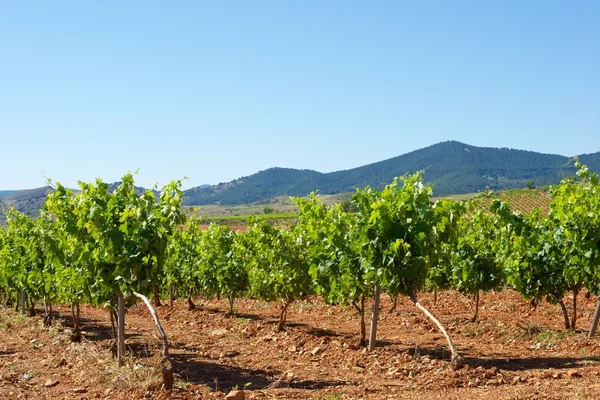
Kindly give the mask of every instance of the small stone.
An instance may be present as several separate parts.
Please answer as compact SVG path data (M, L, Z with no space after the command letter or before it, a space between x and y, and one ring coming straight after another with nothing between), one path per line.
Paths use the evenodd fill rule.
M245 400L245 394L243 390L233 390L235 391L231 391L226 395L225 399L228 400Z
M314 356L321 350L320 347L319 348L318 346L314 348L311 352L312 355Z
M288 349L288 351L291 352L295 353L297 350L296 346L294 345L290 346Z
M574 378L581 378L582 376L582 375L579 371L575 370L570 370L567 374L569 377Z
M561 378L561 374L558 372L556 372L552 374L552 378L554 379L558 379Z
M515 384L519 383L521 381L521 377L520 376L516 376L512 379L512 383Z
M77 388L73 389L73 392L76 393L80 394L87 393L87 389L85 388Z
M60 383L59 382L58 380L49 379L45 382L44 386L47 388L51 388L56 386Z
M222 328L220 329L216 329L210 332L209 335L212 336L223 336L227 334L228 334L229 331L226 329Z
M62 358L57 364L58 367L59 365L59 367L67 365L67 363L66 359Z

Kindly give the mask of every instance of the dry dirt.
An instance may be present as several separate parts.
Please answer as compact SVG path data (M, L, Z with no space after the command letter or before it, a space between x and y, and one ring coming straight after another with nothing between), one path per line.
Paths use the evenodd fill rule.
M391 304L386 295L382 300L378 347L372 353L357 347L358 317L351 307L325 305L316 299L295 303L288 315L287 331L274 333L279 308L277 304L253 300L241 300L236 303L237 317L227 317L225 301L201 301L202 309L189 311L184 301L177 301L173 310L166 306L159 307L158 311L170 341L177 387L168 393L161 389L157 366L160 343L147 310L139 303L129 310L126 319L126 344L131 353L127 366L118 369L109 349L112 334L107 310L89 306L81 308L84 338L80 344L69 341L70 313L67 307L58 307L56 321L50 329L42 326L41 317L22 317L9 309L0 310L0 398L59 399L134 399L141 398L174 399L222 399L233 388L245 389L246 399L385 399L389 398L450 399L590 399L600 397L600 338L586 339L596 298L578 300L580 331L564 331L559 307L544 302L534 310L513 291L482 294L480 318L476 323L467 322L470 315L465 298L454 292L443 292L434 306L431 294L421 294L420 299L449 329L455 343L469 364L457 372L450 369L447 346L441 335L407 299L399 301L397 312L389 313Z

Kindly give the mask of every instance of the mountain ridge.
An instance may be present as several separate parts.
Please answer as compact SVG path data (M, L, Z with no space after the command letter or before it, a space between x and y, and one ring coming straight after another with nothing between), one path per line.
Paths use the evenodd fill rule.
M557 183L564 177L574 175L575 169L570 161L573 157L509 148L478 147L456 141L445 141L387 159L353 168L324 173L309 169L274 167L216 185L203 185L185 190L183 203L190 206L211 204L230 205L253 203L283 195L294 196L304 196L313 191L323 194L335 194L352 191L356 188L368 185L380 189L395 177L424 169L424 180L433 186L435 196L471 193L488 189L501 190L525 187L528 182L533 181L537 187ZM48 187L26 190L0 190L0 209L23 201L31 205L31 211L44 201ZM600 152L579 155L580 160L595 172L600 172ZM147 190L136 186L137 193ZM118 182L110 184L112 189Z
M394 177L424 169L424 180L433 185L435 196L477 192L487 189L501 190L523 187L532 179L538 186L558 183L562 177L575 174L574 167L568 165L570 157L560 155L508 148L478 147L456 141L446 141L416 150L388 159L349 169L323 173L312 170L274 167L234 180L203 188L192 188L185 191L184 204L189 205L203 205L210 204L233 205L254 202L281 195L302 196L316 190L323 194L336 194L342 192L352 191L357 187L372 186L379 189L391 182ZM600 170L600 152L579 155L580 159L594 171Z

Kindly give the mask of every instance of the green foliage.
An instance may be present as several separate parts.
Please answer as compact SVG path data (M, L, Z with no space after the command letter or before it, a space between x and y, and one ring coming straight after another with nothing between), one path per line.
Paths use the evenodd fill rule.
M24 291L32 299L46 298L51 299L56 297L55 263L56 257L53 256L53 252L57 252L57 244L54 230L50 221L46 218L40 218L36 221L11 208L7 213L8 230L4 239L4 248L1 260L2 281L10 288L17 288Z
M200 242L199 253L200 280L202 289L208 293L215 293L228 297L230 304L230 312L233 313L233 302L235 298L247 290L249 281L248 274L245 264L247 260L245 256L247 250L245 238L241 234L237 234L228 227L212 224L202 233Z
M430 258L429 254L436 240L434 228L435 224L434 213L431 201L432 187L423 185L421 172L408 177L397 178L380 192L372 188L359 189L354 198L359 210L357 217L357 227L362 237L361 260L366 269L366 280L379 284L390 294L414 295L423 288L428 272Z
M287 229L273 226L266 222L251 217L249 221L250 228L247 232L248 269L251 288L254 295L259 298L270 301L281 299L285 304L314 292L313 283L309 273L307 258L308 254L305 239L302 235L297 235L297 228Z
M183 290L183 292L188 294L201 289L200 264L200 246L202 235L200 228L200 220L196 218L190 218L182 229L174 230L170 238L167 248L165 267L165 278L167 283L175 286Z
M456 228L456 247L451 253L450 260L452 268L452 273L450 279L451 285L460 292L474 294L481 290L486 291L501 287L505 281L502 259L498 257L499 249L498 232L496 227L499 225L497 216L474 204L470 212L461 217Z
M569 288L564 275L564 267L562 259L562 248L564 244L561 231L556 229L549 219L540 217L540 213L537 211L527 216L515 215L508 221L505 215L504 220L516 227L515 231L506 231L511 237L511 242L505 253L509 276L509 281L526 299L533 298L540 300L545 297L554 304L564 297Z
M74 211L77 205L77 200L73 192L58 184L56 189L49 194L43 208L42 215L51 215L53 218L58 248L55 254L57 287L59 291L59 300L73 303L94 302L99 297L103 299L110 296L110 289L104 286L96 284L91 275L90 260L86 256L84 247L81 245L85 239L86 235L84 228L77 225L77 219ZM98 292L103 292L103 296L91 296L91 288Z
M344 212L351 213L355 213L359 210L358 209L354 203L350 200L345 200L340 203L341 208Z
M581 182L575 183L566 182L552 189L553 201L549 217L559 232L563 242L561 247L564 265L564 272L565 278L571 288L585 287L591 292L600 293L600 227L600 185L598 175L589 171L587 167L576 160L575 166L580 169L576 172Z
M570 290L578 291L582 287L586 287L589 291L598 293L600 282L599 270L600 258L599 254L600 240L600 187L597 174L590 174L586 166L576 161L580 182L574 182L570 179L564 180L561 185L551 188L553 199L549 218L542 218L538 212L522 219L523 227L513 237L513 249L509 258L512 262L515 283L525 295L538 298L544 295L550 296L554 301L558 301Z
M235 215L233 216L222 216L202 217L202 221L206 223L229 224L235 225L236 224L246 224L248 219L248 215ZM298 218L298 214L294 212L289 213L282 213L260 214L254 216L255 218L267 221L273 222L287 220L294 220Z
M274 213L274 209L270 206L265 206L263 209L263 213L266 214L270 214Z
M202 232L199 219L192 218L186 223L181 211L181 182L175 181L164 187L159 194L152 191L141 192L135 187L132 173L125 175L120 185L112 187L98 179L92 183L80 183L80 191L75 193L59 184L49 196L37 221L15 210L7 211L7 228L0 230L0 288L6 290L24 290L30 298L70 302L113 303L116 296L135 292L147 293L158 284L169 283L188 293L200 291L227 297L233 313L233 299L248 292L267 301L282 300L281 326L288 306L295 299L317 292L327 303L352 303L364 318L364 301L376 283L391 295L414 295L425 286L440 288L452 287L464 293L476 293L501 286L506 280L525 296L561 303L568 290L577 293L582 287L600 295L600 179L576 160L577 179L566 179L550 190L553 200L549 216L537 210L527 216L511 211L506 203L483 199L472 202L468 212L464 203L445 200L431 203L432 187L423 184L423 172L397 179L380 191L370 187L357 190L352 203L358 212L350 215L344 205L327 206L314 194L295 201L300 210L297 224L279 228L259 217L251 217L248 222L250 229L245 233L237 233L227 227L212 224ZM485 200L490 205L488 211L480 202Z
M458 231L459 223L466 210L464 203L455 201L442 199L438 201L433 205L434 219L434 231L437 239L430 254L430 268L428 274L426 286L431 289L434 288L443 290L452 287L451 278L453 273L451 262L453 253L457 247L459 238Z
M356 221L342 210L341 206L327 206L313 193L305 199L297 198L296 202L300 209L299 220L297 229L305 240L308 251L308 261L310 265L310 274L316 285L317 293L322 295L324 300L330 303L357 302L363 294L369 294L372 288L366 283L365 269L360 257L361 244L356 226Z
M504 239L505 246L503 250L510 275L509 279L524 296L539 299L545 295L549 301L561 303L565 319L565 327L575 328L576 308L573 309L573 320L569 323L567 312L562 299L568 291L573 291L575 296L583 286L591 292L599 293L600 281L599 265L600 261L600 228L600 188L598 176L590 173L587 167L576 160L579 182L566 178L559 186L551 188L553 199L549 216L543 219L538 211L526 217L516 214L500 213L505 226Z
M85 268L84 276L89 279L89 290L91 297L100 303L110 300L119 293L127 295L133 292L148 293L152 286L160 281L169 236L178 225L183 222L180 203L182 193L180 189L181 182L173 182L163 188L158 201L153 191L147 191L139 196L134 183L133 175L129 173L124 176L121 184L111 192L108 185L99 179L94 183L79 182L80 192L76 196L70 191L58 184L55 193L49 195L45 208L54 215L57 224L67 236L62 236L62 247L72 267L79 269ZM72 274L67 273L62 278L69 280Z

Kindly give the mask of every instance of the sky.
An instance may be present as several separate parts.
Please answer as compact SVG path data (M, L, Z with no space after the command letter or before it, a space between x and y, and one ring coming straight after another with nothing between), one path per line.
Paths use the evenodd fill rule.
M600 1L507 0L503 1L299 1L283 0L261 1L64 1L3 2L0 7L0 190L41 187L49 178L70 187L99 177L110 183L129 171L139 170L135 184L147 187L187 177L183 188L225 182L275 166L330 172L370 164L446 140L458 140L475 146L508 147L569 156L600 151Z

